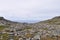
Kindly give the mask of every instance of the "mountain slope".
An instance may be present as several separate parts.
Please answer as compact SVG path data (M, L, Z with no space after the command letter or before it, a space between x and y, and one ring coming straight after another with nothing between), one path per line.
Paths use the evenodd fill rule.
M14 27L21 28L26 26L24 24L26 23L15 22L8 20L3 17L0 17L0 25L11 27Z
M37 24L45 24L56 25L60 25L60 16L56 16L58 17L54 17L54 18L43 21L36 23Z
M50 40L54 35L54 37L59 36L60 36L60 16L56 16L58 17L55 17L51 19L39 22L35 23L27 24L29 23L22 23L10 21L2 17L0 17L0 28L1 28L0 32L3 28L3 31L5 27L10 27L4 30L6 31L8 29L10 33L11 29L15 34L15 32L19 34L21 37L31 38L31 36L35 37L36 35L40 35L38 36L42 38L45 40L43 37L47 38L45 37L48 36L47 39L49 36ZM31 34L32 34L33 35L31 35ZM22 35L23 35L24 36L22 36ZM49 40L49 39L48 38L48 40Z

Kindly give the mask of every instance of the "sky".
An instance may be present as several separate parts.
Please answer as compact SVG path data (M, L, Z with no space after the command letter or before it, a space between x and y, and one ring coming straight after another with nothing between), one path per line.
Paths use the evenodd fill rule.
M60 0L0 0L0 16L2 16L7 19L14 21L25 22L36 22L49 19L55 17L56 16L60 16Z

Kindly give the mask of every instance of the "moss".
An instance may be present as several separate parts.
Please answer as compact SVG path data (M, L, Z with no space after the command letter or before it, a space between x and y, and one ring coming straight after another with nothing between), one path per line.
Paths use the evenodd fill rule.
M0 30L2 30L6 28L8 28L8 26L2 25L0 25Z
M0 25L0 30L2 30L6 27L5 26Z
M48 28L43 28L44 30L48 30Z
M7 40L8 38L8 34L6 32L5 34L1 34L0 36L4 37L3 38L2 40Z

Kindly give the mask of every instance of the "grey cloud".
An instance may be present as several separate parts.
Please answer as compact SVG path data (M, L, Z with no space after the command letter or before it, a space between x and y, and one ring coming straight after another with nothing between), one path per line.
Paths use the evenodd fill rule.
M8 19L14 20L12 19L18 20L18 19L21 20L43 20L51 18L55 16L59 16L60 14L60 0L0 0L0 16L3 16L7 18ZM17 19L15 19L16 17ZM51 14L52 14L52 15L51 16Z

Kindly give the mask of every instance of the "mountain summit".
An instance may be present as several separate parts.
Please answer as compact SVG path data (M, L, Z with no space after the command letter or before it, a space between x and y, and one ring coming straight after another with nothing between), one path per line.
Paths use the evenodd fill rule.
M60 19L60 16L57 16L52 19Z
M4 17L0 17L0 20L4 20Z

